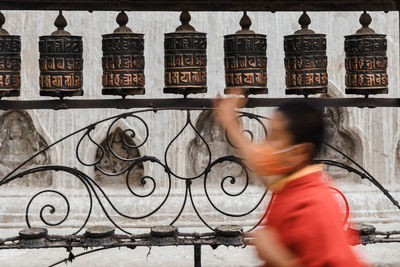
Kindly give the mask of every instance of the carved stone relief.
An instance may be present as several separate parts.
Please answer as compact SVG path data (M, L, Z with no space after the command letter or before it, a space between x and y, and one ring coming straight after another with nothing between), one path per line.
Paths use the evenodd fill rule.
M9 173L34 154L47 146L47 144L43 137L38 133L28 113L21 111L13 111L4 113L0 117L0 174L2 178ZM34 185L43 185L41 186L51 185L52 181L50 172L41 172L39 173L31 174L29 177L13 182L13 184ZM47 165L51 164L51 160L48 151L39 155L34 159L25 165L22 169L23 170L37 166Z
M395 157L395 174L396 180L400 175L400 139L397 143L397 145L395 155L396 159ZM392 179L391 181L393 181Z
M136 145L130 136L122 131L118 126L114 131L110 133L111 147L115 154L122 158L133 159L141 156L138 149L130 147ZM132 161L125 161L121 160L112 154L107 144L107 138L105 138L100 144L104 150L104 155L100 162L97 165L98 168L108 173L118 173L128 168ZM96 168L95 171L95 180L102 184L126 184L126 171L124 174L117 176L109 176L104 174ZM143 186L141 183L141 179L144 175L144 168L143 164L139 164L130 172L128 180L131 186ZM100 148L98 148L95 157L96 161L100 159L102 153ZM126 144L122 141L125 140Z
M362 158L362 144L356 133L353 132L345 127L345 121L347 117L346 110L343 108L332 108L330 107L325 109L326 131L325 141L337 148L356 161L361 162ZM323 146L317 158L332 160L351 165L351 162L337 152L326 146ZM348 179L352 180L351 175L346 170L336 167L327 167L330 174L336 179Z
M203 111L198 118L195 126L196 128L209 146L213 161L221 157L231 155L236 155L235 149L227 142L225 135L225 131L221 129L215 120L212 111ZM207 148L201 138L196 135L190 142L187 151L187 170L189 176L194 176L202 173L207 166L208 160L208 153ZM229 175L237 178L237 185L245 181L245 174L241 167L237 164L228 162L224 162L224 163L216 165L212 170L208 178L209 182L218 184L219 186L221 181L225 176ZM253 183L254 178L250 177L250 182ZM193 181L195 183L202 179L198 179Z

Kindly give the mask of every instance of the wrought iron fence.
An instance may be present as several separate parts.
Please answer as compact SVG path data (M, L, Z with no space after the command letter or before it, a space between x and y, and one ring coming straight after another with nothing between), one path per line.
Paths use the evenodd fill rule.
M139 144L131 143L126 137L136 138L138 129L132 127L119 132L123 145L129 148L138 149L147 143L152 133L144 117L145 113L160 112L174 109L152 108L127 112L98 121L67 135L33 155L0 180L0 187L13 183L20 179L24 179L31 174L53 171L67 173L77 180L87 192L89 207L87 214L81 224L69 234L61 236L48 234L46 228L38 228L30 222L31 203L41 195L49 193L54 194L62 199L66 204L65 214L56 222L46 219L57 211L57 207L50 203L43 205L39 212L40 221L47 227L53 227L62 226L70 215L70 202L67 196L59 190L48 188L35 193L27 203L25 211L25 218L27 229L20 232L19 236L0 239L0 249L53 248L65 247L71 255L58 263L73 259L72 249L76 247L98 247L94 252L109 248L121 247L181 245L195 245L196 263L200 264L200 245L209 245L216 247L220 245L243 246L243 229L238 226L211 226L200 212L193 196L193 181L201 181L204 195L216 213L229 217L244 217L255 211L263 201L267 201L265 192L253 198L258 198L256 205L248 207L247 211L239 213L228 212L220 208L212 199L209 192L209 176L213 169L220 164L226 162L237 165L242 171L244 180L239 186L241 190L233 192L227 187L228 182L232 185L238 183L239 177L229 174L229 169L225 170L223 177L218 177L220 189L225 195L233 198L241 196L248 191L251 171L247 168L238 156L232 155L226 155L214 158L208 142L192 121L194 111L210 111L210 108L193 109L189 108L179 108L180 112L184 114L184 124L166 146L161 157L146 155L133 158L129 158L119 154L113 149L111 137L112 129L121 120L132 118L144 129L144 136ZM134 168L143 163L155 164L161 168L166 176L166 193L160 204L143 215L137 216L127 214L120 210L99 183L82 169L86 167L92 167L107 177L124 175L126 189L134 196L151 202L156 188L160 186L153 174L143 175L139 180L142 185L150 184L147 193L138 192L136 187L131 184L129 178ZM207 161L201 172L190 176L185 176L172 170L168 156L174 143L187 128L191 130L205 148ZM177 179L185 182L185 186L182 203L177 214L171 216L170 223L161 227L154 227L150 233L144 234L133 234L116 222L115 217L125 218L133 222L153 216L163 207L170 197L172 181ZM63 165L53 165L39 166L23 169L37 157L58 145L64 141L74 137L79 137L75 149L75 156L82 168ZM400 210L400 205L383 185L358 163L341 151L329 144L324 144L348 160L353 166L330 159L316 159L327 165L339 167L355 174L361 178L369 181L379 189ZM181 216L186 205L191 206L198 218L211 232L205 233L180 233L174 225ZM362 242L365 244L381 242L399 242L399 231L385 232L379 232L370 227L364 227L361 232L363 236ZM82 235L83 230L92 216L93 209L96 202L107 219L115 227L91 227ZM117 172L110 172L102 168L100 164L106 153L106 149L117 159L126 163L126 167ZM85 139L97 148L98 156L93 162L86 162L80 153ZM267 135L266 118L252 113L241 112L238 118L260 124L264 135ZM95 141L92 135L93 131L107 123L109 124L105 132L106 140L105 145ZM247 231L251 231L261 223L264 218L263 216ZM251 129L245 129L246 133L254 140L255 136ZM119 230L124 234L114 234L114 228ZM347 206L347 201L343 194L339 192ZM225 133L226 139L229 144L229 136ZM76 256L86 255L91 252L86 252ZM110 211L117 215L111 216ZM348 206L347 210L346 221L348 214Z

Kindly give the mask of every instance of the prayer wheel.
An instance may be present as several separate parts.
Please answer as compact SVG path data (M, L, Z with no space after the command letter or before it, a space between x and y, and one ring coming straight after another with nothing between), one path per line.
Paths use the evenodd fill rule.
M372 20L369 14L365 12L360 16L360 21L362 28L358 30L356 34L345 36L345 48L346 60L345 58L346 75L345 82L346 88L345 90L346 94L358 94L367 96L370 94L388 94L387 56L386 58L387 43L386 35L382 34L376 34L369 26Z
M267 44L266 35L260 34L255 34L254 31L250 30L251 22L245 11L240 23L242 29L233 34L224 36L224 46L225 56L224 60L225 66L225 77L226 87L224 91L225 94L265 94L268 92L267 87L267 70L266 72L267 62L266 52Z
M39 60L40 72L40 96L50 96L62 98L69 96L79 96L83 95L82 84L82 76L83 60L82 55L83 45L81 36L73 36L68 32L63 29L67 26L67 23L60 10L60 12L54 24L57 28L57 31L53 32L50 36L43 36L39 37L39 48L40 56Z
M284 36L285 65L286 73L286 94L291 95L289 94L303 95L307 96L311 94L327 93L328 80L327 67L326 44L325 34L318 34L307 28L311 21L309 17L304 11L299 20L299 24L301 25L301 29L297 31L292 35Z
M128 23L128 17L125 12L120 12L117 17L117 22L120 26L111 34L103 35L102 47L103 53L102 61L103 71L103 86L102 95L119 95L123 97L130 95L142 95L145 93L144 60L144 41L143 34L132 33L132 30L125 25Z
M5 22L5 17L0 11L0 98L5 97L16 96L20 96L20 80L21 58L21 45L20 36L11 35L4 29L2 27Z
M182 24L177 28L175 32L165 34L164 46L165 54L165 82L164 93L182 94L186 97L188 94L207 93L207 85L206 72L207 60L206 51L207 45L206 34L198 32L189 24L190 20L190 15L187 11L183 11L180 17Z

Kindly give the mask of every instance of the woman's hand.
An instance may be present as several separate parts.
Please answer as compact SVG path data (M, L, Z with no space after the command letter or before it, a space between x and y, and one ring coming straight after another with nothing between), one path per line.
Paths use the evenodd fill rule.
M246 98L234 97L232 98L218 98L214 99L213 103L215 110L214 112L215 118L221 125L223 128L228 129L238 124L237 119L237 115L235 109L243 107L246 104L247 100Z
M227 131L227 134L231 143L237 150L241 158L246 165L251 169L253 169L252 162L254 160L249 160L257 147L251 143L249 139L242 134L243 130L238 120L238 115L235 109L245 106L247 99L239 97L235 97L231 98L218 98L214 99L213 103L215 108L214 113L215 118L222 128Z

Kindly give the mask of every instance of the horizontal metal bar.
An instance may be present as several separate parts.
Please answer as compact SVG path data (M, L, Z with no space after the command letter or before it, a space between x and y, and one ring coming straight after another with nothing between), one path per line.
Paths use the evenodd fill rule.
M175 236L157 237L153 237L149 236L141 239L136 239L134 234L133 236L114 235L102 238L92 238L84 236L77 237L65 236L60 236L57 238L53 238L50 236L36 238L24 239L20 237L15 237L3 239L0 239L0 250L11 249L27 249L52 248L71 247L69 248L81 247L85 248L90 247L129 247L133 248L139 246L151 247L152 246L162 247L169 246L200 246L209 245L215 247L224 245L225 246L233 246L238 247L244 245L244 239L242 235L236 236L222 236L215 235L211 237L197 238L191 238ZM10 239L14 239L11 243Z
M63 110L64 109L121 109L144 108L175 109L187 110L191 109L212 108L213 98L166 98L162 99L107 99L55 100L0 100L0 110L18 110L41 109ZM301 99L319 107L357 107L361 108L390 107L400 107L400 98L249 98L246 106L247 108L266 107L275 107L285 102Z
M169 240L159 244L157 243L155 244L148 240L124 241L117 241L112 244L105 246L116 247L149 247L154 246L158 247L177 246L191 246L195 245L202 246L208 245L217 246L233 246L238 247L243 245L243 243L233 243L235 244L220 242L213 238L207 238L209 239L193 240L180 239L178 240ZM106 245L102 244L97 245L91 244L87 244L80 242L54 241L48 241L44 244L34 244L30 246L24 246L17 242L8 244L4 244L0 245L0 250L17 249L23 249L56 248L71 247L76 248L81 247L85 248L90 247L102 247Z
M196 11L241 11L245 10L252 11L351 11L362 11L366 10L375 11L391 11L398 10L398 0L293 0L228 0L144 0L85 0L81 1L77 0L68 1L60 0L46 0L42 1L32 0L16 0L12 1L0 1L0 10L78 10L101 11L118 11L122 10L131 11L179 11L183 10Z
M27 244L27 241L17 237L13 242L7 241L0 239L0 250L18 249L61 248L76 248L81 247L85 248L108 247L126 247L130 248L141 247L149 247L154 246L158 247L175 246L195 246L199 247L208 245L213 247L224 246L230 246L239 247L244 245L250 239L244 239L242 235L237 237L219 237L217 236L205 238L192 239L177 237L167 237L155 238L151 237L144 239L136 239L126 236L123 238L114 236L111 238L98 238L94 241L88 241L87 237L74 238L74 240L70 240L71 236L65 236L59 239L43 238L30 239ZM364 235L364 238L358 241L365 245L377 243L389 243L400 242L400 238L396 237L377 238L375 234L371 234L367 235Z

